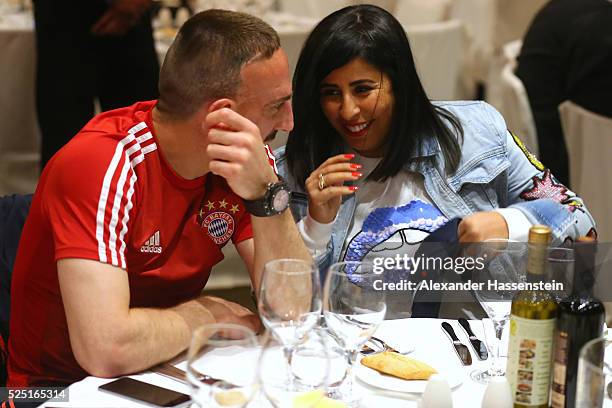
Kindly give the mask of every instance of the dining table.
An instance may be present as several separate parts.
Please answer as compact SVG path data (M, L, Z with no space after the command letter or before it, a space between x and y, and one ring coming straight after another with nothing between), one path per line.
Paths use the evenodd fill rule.
M428 318L384 320L373 335L399 351L433 366L451 387L453 406L463 408L480 407L487 386L474 381L470 375L473 371L487 369L491 363L491 353L486 361L478 359L465 331L461 328L457 320ZM149 407L152 406L99 390L98 387L115 379L90 376L69 386L66 401L62 402L49 401L42 404L41 407L53 408L70 407L90 408L131 407ZM422 392L403 392L376 387L363 382L358 370L356 389L362 396L361 407L405 408L418 407L422 396ZM146 371L129 377L145 382L187 394L191 391L188 384L154 372ZM442 328L442 322L449 322L461 342L467 346L471 355L472 365L463 366L449 338ZM469 320L469 325L478 339L485 341L484 326L482 320ZM249 408L264 408L273 407L260 392L249 404ZM506 367L507 338L506 334L502 339L500 350L501 366ZM186 362L182 359L176 359L172 361L177 368L186 369ZM602 408L612 408L612 399L606 397ZM236 360L236 368L242 363Z
M453 407L480 407L486 386L473 381L470 377L471 371L485 369L490 365L490 359L479 361L470 345L466 334L461 328L456 320L421 318L408 319L386 320L377 328L375 336L400 351L412 351L407 355L432 365L443 376L452 387ZM149 405L98 390L98 387L113 380L106 378L88 377L71 385L68 389L68 402L57 402L49 401L41 406L48 407L144 407ZM401 392L378 388L361 381L359 374L356 386L363 397L362 407L417 407L422 393ZM191 393L188 384L148 371L139 374L131 375L132 378L187 394ZM442 329L442 322L450 323L460 340L467 345L472 356L472 365L463 366L450 340ZM481 321L471 319L470 324L477 337L484 341L483 325ZM262 396L249 403L249 407L271 407ZM186 362L176 362L177 367L184 369Z

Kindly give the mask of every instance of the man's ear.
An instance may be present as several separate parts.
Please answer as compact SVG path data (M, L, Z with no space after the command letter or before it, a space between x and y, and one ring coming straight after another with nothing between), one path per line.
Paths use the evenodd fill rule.
M208 113L225 108L228 108L232 110L235 110L236 106L236 101L232 99L228 98L221 98L223 99L218 99L209 104L208 109Z

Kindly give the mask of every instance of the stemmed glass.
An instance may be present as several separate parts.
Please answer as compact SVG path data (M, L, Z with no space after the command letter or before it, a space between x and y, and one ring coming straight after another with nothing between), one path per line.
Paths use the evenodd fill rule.
M600 337L587 342L580 351L576 378L577 382L576 387L575 408L587 408L607 406L612 398L612 340L605 337Z
M318 269L313 263L297 259L278 259L267 262L264 268L258 301L258 310L263 323L283 346L286 362L290 367L293 348L303 340L305 334L318 324L320 318L322 306L321 301L321 289ZM293 377L287 377L287 387L292 388Z
M556 247L551 247L547 249L546 275L546 280L550 282L555 281L563 284L563 290L555 291L553 290L549 292L554 296L556 301L559 302L564 298L571 294L573 284L574 264L574 250L570 248Z
M381 275L373 272L373 265L370 263L354 261L334 263L330 268L325 282L323 304L325 322L332 335L336 337L347 354L348 366L346 378L340 388L331 392L332 397L340 399L351 406L357 406L360 398L354 391L353 386L355 379L354 366L357 360L361 346L371 337L384 319L386 311L385 292L374 283L381 280Z
M187 356L187 380L191 387L191 396L197 407L229 407L238 408L245 407L257 392L257 366L261 350L254 332L246 327L234 324L210 324L199 327L193 332ZM236 369L235 361L240 361L240 369Z
M501 376L505 374L505 370L500 361L500 349L503 331L510 317L511 309L511 302L516 292L515 290L511 290L504 284L517 284L525 281L527 256L527 244L507 239L498 238L487 240L479 245L480 249L477 253L483 261L484 268L474 270L473 276L475 281L482 284L479 289L474 290L474 294L493 323L495 332L494 345L490 349L492 356L489 368L485 370L476 370L471 373L471 377L474 381L485 384L494 376ZM491 287L489 283L499 284Z
M273 406L277 408L291 408L295 407L306 408L317 406L326 395L326 388L328 384L341 380L344 375L345 367L345 360L343 351L332 346L329 336L324 328L318 327L308 333L304 340L292 350L291 365L285 363L284 346L274 337L270 336L262 352L259 365L259 378L263 393ZM296 387L287 390L286 378L294 378Z

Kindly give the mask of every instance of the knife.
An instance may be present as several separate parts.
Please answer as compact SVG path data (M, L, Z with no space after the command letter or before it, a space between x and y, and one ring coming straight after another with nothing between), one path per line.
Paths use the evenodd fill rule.
M460 359L462 364L467 366L472 364L472 359L468 349L464 344L462 344L456 335L451 325L447 322L443 322L442 325L443 330L447 333L451 340L453 344L455 350Z
M485 343L477 338L471 329L470 325L467 319L461 317L458 321L460 325L465 331L474 350L478 359L481 360L486 360L488 357L488 352Z
M162 363L156 366L155 366L150 369L151 371L173 379L182 383L188 384L185 371L176 367L169 363ZM207 374L198 373L197 380L205 384L212 385L218 382L225 382L227 386L234 387L238 387L235 385L216 378L206 375Z

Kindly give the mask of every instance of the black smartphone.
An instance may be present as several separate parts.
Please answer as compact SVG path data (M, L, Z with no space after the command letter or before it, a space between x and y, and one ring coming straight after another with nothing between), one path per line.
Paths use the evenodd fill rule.
M190 401L190 396L168 389L140 381L127 377L123 377L113 381L99 386L99 390L111 392L125 397L134 399L163 407L172 407Z

